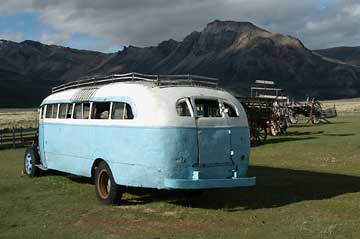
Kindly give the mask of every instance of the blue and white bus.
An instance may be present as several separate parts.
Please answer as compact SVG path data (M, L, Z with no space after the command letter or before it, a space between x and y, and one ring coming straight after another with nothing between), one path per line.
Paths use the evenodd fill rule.
M131 73L121 75L83 80L64 84L53 89L53 93L42 101L39 112L38 141L35 146L27 149L24 159L24 171L29 176L36 176L42 170L52 169L76 175L94 178L96 193L99 200L106 203L119 203L126 186L165 189L201 189L231 187L254 186L257 179L247 176L250 148L248 123L243 107L232 95L210 82L211 78L187 75L183 76L158 76Z

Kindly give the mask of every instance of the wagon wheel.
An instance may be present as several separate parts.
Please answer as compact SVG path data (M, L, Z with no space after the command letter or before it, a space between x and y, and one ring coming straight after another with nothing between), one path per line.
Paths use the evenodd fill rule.
M321 121L321 112L322 110L321 103L317 101L316 101L312 104L311 115L311 122L314 124L319 124Z
M313 115L311 119L311 122L314 124L319 124L321 121L320 117L316 115Z
M270 121L269 131L270 135L275 136L278 134L279 130L277 125L276 122L272 121Z
M278 123L279 132L282 134L285 133L288 127L288 123L287 123L286 119L281 119L283 120L279 120Z
M96 169L95 172L95 187L97 198L102 202L108 204L117 204L120 202L123 192L123 191L122 187L116 184L111 171L110 168L107 163L103 161L99 165Z
M265 143L265 142L267 138L267 133L266 126L262 126L257 124L253 124L251 127L250 132L251 142L251 146L257 146Z
M298 122L298 115L296 114L290 114L289 119L290 123L293 124L297 124Z

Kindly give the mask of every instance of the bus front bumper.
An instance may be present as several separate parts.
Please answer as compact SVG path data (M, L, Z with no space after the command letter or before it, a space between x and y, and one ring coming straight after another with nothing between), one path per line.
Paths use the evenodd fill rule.
M165 186L165 188L172 189L202 189L219 188L242 187L248 187L256 185L256 177L247 177L246 178L242 178L220 179L172 179L166 178L164 182Z

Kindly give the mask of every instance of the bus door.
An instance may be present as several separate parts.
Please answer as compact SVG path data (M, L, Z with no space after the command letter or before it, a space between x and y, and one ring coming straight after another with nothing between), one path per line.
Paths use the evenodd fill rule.
M222 114L219 100L212 98L194 98L192 101L194 107L198 138L198 165L202 167L212 166L231 165L232 163L230 156L231 145L227 120Z
M43 106L38 110L40 111L39 114L38 129L37 136L40 159L41 159L41 164L45 167L47 167L47 161L45 156L44 139L44 126L45 108L48 106Z

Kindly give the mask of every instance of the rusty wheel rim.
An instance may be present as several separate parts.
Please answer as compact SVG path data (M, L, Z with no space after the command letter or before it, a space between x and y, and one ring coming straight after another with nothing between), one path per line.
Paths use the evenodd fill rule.
M98 191L101 198L106 199L107 199L110 193L111 187L111 182L110 177L108 173L105 169L104 169L100 171L98 179Z

